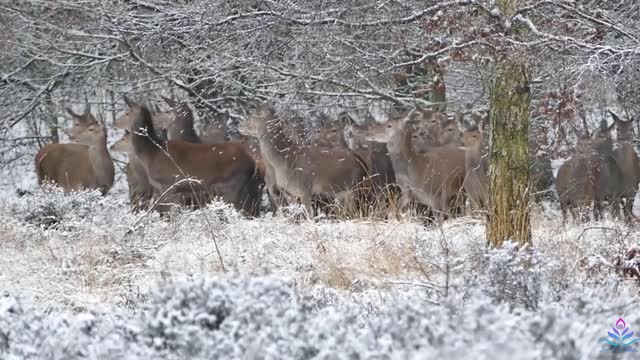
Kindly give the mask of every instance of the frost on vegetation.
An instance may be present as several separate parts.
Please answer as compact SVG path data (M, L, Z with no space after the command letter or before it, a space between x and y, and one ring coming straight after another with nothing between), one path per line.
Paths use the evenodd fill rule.
M637 235L610 221L562 228L547 218L534 227L534 249L518 251L513 243L492 251L485 246L483 226L469 217L447 222L440 228L426 228L414 223L295 221L293 217L268 215L249 221L225 204L216 202L201 210L173 212L170 219L161 220L156 214L130 214L124 201L89 192L66 195L44 189L36 195L9 199L0 211L7 222L0 226L18 235L6 237L6 249L11 256L0 260L0 286L15 296L0 297L0 359L326 359L345 358L378 359L470 358L479 359L595 359L601 346L598 341L621 315L635 332L640 326L640 314L634 281L621 281L621 274L637 276L639 251L624 253L633 246ZM210 278L221 270L213 239L217 242L227 270L241 274L236 278ZM12 246L11 239L38 232L46 242L30 242L28 247ZM132 224L138 224L124 243L117 243ZM91 307L86 298L112 307ZM152 287L160 276L169 279L157 288ZM47 226L48 215L58 222ZM28 266L36 260L44 262L41 266ZM65 297L78 306L58 301ZM60 311L72 308L75 314Z
M529 309L537 308L540 291L540 281L542 269L542 257L540 252L529 248L519 251L516 242L507 242L502 248L492 249L485 253L484 275L479 278L481 287L489 297L497 303L506 303L523 306Z
M131 219L126 206L121 200L102 196L99 191L82 191L65 194L58 188L39 188L32 193L19 198L10 198L6 200L7 209L12 217L37 228L67 230L90 227L105 228L118 224L122 224Z
M536 310L501 302L481 292L470 291L464 301L447 299L440 305L400 298L364 308L356 297L326 289L300 289L291 282L272 278L201 278L177 282L165 282L153 292L149 300L136 313L103 315L84 313L74 315L57 313L45 314L24 306L15 298L8 295L0 298L0 357L7 359L326 359L346 358L379 359L469 358L472 354L474 359L587 359L596 358L601 347L598 341L619 316L624 315L626 322L636 327L640 325L640 307L632 294L622 291L605 291L601 288L589 288L576 284L561 301L549 302L542 293ZM511 255L506 252L490 256L497 265ZM629 354L620 354L619 359L631 358Z

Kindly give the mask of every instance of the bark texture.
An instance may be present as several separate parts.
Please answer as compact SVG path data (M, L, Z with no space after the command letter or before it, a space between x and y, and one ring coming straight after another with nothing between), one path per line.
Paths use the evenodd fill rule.
M518 242L520 246L530 243L531 237L529 206L529 202L528 129L530 97L530 92L526 65L511 59L505 59L499 66L491 97L491 105L490 168L489 172L490 182L489 190L490 194L487 232L487 236L490 246L496 247L500 246L507 240L511 239Z

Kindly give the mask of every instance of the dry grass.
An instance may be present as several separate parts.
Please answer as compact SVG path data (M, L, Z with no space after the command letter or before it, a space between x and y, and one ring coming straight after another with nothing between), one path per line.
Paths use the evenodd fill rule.
M267 215L251 220L240 217L223 204L215 203L204 209L177 213L169 219L161 219L155 214L130 216L125 202L113 204L113 199L101 199L105 205L94 204L96 199L87 199L87 209L80 199L54 198L54 202L73 201L72 208L88 214L80 218L63 218L57 228L44 229L25 222L21 212L40 206L41 198L10 200L5 210L0 209L0 216L7 220L0 227L4 256L0 258L0 288L15 293L40 306L72 309L99 308L130 305L142 297L162 278L186 278L203 274L218 274L222 272L212 237L217 239L221 256L228 271L235 274L256 275L274 274L293 278L303 286L321 285L349 291L390 289L401 283L407 284L425 282L445 284L445 264L449 264L454 277L460 277L462 264L476 266L470 256L481 255L486 246L482 221L468 217L445 221L441 226L424 227L416 218L380 221L371 218L339 221L293 221L292 217ZM564 227L552 209L533 211L533 242L556 266L567 274L607 273L612 270L605 263L628 248L638 234L615 222ZM123 239L123 235L133 223L138 224L134 232Z

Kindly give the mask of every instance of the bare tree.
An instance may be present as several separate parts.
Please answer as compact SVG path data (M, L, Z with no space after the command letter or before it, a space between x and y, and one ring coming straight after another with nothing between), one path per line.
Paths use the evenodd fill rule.
M640 28L638 5L628 1L521 0L515 3L512 13L506 13L490 0L411 0L400 2L380 0L268 1L246 1L239 3L202 0L183 1L137 0L28 0L0 3L0 19L5 30L0 36L0 106L4 115L1 123L3 164L24 154L33 154L41 144L55 138L56 122L62 115L62 104L82 103L86 97L99 109L117 111L122 93L136 94L156 102L158 93L189 98L202 117L216 117L228 109L232 120L244 117L255 99L267 100L306 113L319 109L335 114L345 110L362 119L369 109L380 119L392 108L446 101L447 111L474 106L486 107L500 56L507 49L517 49L517 56L528 64L531 92L532 126L541 124L556 129L574 120L578 110L571 107L563 110L562 120L551 124L548 114L539 110L548 94L570 95L589 106L610 104L620 101L628 111L636 111L632 86L627 85L639 68Z

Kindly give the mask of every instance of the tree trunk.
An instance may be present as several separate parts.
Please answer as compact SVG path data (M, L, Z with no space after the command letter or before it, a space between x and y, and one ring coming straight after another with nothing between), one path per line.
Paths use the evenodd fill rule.
M504 59L498 66L496 78L491 96L490 168L489 172L490 182L489 191L490 195L487 231L487 236L490 246L499 247L507 240L517 241L520 246L530 243L531 239L529 208L528 130L530 95L526 65L511 59Z

